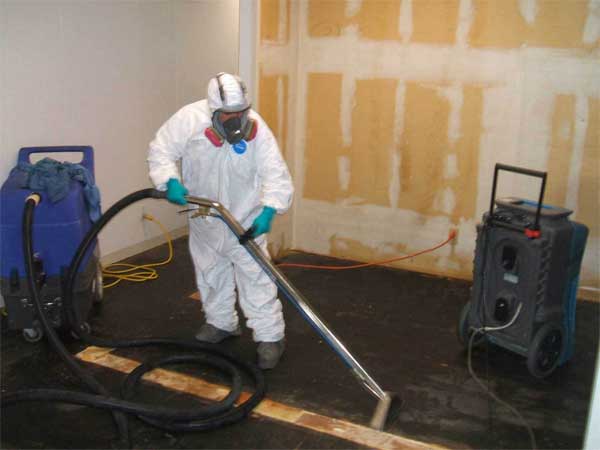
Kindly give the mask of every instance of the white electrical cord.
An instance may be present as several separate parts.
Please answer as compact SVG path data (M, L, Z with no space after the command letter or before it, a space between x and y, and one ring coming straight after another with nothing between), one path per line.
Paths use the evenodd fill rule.
M478 333L482 333L501 330L510 327L516 320L521 311L522 303L519 303L516 311L510 322L502 326L496 327L492 327L470 328L474 331L470 337L468 347L468 368L469 372L473 378L484 391L497 402L511 411L521 422L527 430L529 434L532 450L536 450L537 446L534 433L532 429L518 410L506 402L502 400L491 391L476 375L472 367L472 358L471 358L473 342L475 337Z

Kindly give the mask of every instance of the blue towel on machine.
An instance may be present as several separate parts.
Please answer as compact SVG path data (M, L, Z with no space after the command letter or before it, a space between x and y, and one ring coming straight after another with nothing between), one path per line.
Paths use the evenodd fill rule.
M45 158L34 164L25 162L21 162L12 170L17 170L21 172L25 175L22 179L21 187L37 190L44 191L52 203L56 203L66 197L69 191L70 183L71 179L81 182L83 186L83 191L90 219L95 222L99 219L101 214L100 201L100 193L97 187L94 183L91 175L87 169L81 165L67 162L60 162L50 158Z

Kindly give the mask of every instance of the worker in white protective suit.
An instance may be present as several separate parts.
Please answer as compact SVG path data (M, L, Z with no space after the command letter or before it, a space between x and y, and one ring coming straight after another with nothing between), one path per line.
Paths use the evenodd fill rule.
M167 191L167 198L175 204L186 204L185 195L208 198L222 203L247 230L252 226L254 240L267 255L267 243L266 234L276 213L284 214L290 206L294 190L291 178L274 136L264 121L251 107L243 81L235 75L220 73L209 81L207 99L187 105L174 114L158 131L150 146L148 158L150 177L157 189ZM190 216L189 248L195 267L197 283L206 319L196 336L199 341L217 343L230 336L239 336L241 331L235 306L237 288L239 302L255 341L259 343L257 351L259 367L266 369L275 367L284 351L284 320L276 286L245 249L223 221L213 217L194 217ZM180 179L177 163L181 159L182 175Z

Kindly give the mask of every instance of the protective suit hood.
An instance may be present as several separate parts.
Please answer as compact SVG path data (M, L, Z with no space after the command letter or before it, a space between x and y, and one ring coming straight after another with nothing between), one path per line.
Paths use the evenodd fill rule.
M212 114L216 111L231 112L236 112L243 111L250 108L251 104L249 100L245 83L237 76L223 72L218 74L209 81L207 91L207 101Z
M248 113L251 105L248 99L247 92L244 82L238 77L227 73L220 73L210 80L208 86L207 101L212 114L212 129L204 132L215 146L220 146L222 141L225 140L232 145L238 144L243 139L249 140L255 127L255 123L248 118Z

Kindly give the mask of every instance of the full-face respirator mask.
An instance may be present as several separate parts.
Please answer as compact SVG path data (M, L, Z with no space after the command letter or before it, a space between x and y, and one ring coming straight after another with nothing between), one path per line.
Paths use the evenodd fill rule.
M225 140L232 145L236 145L243 140L248 141L252 140L256 136L257 126L256 121L248 117L248 114L251 106L248 101L246 89L245 85L241 79L225 73L220 73L215 77L218 85L218 98L215 98L215 92L212 92L209 84L209 105L214 111L212 115L212 127L205 130L205 134L210 141L217 147L222 146Z

